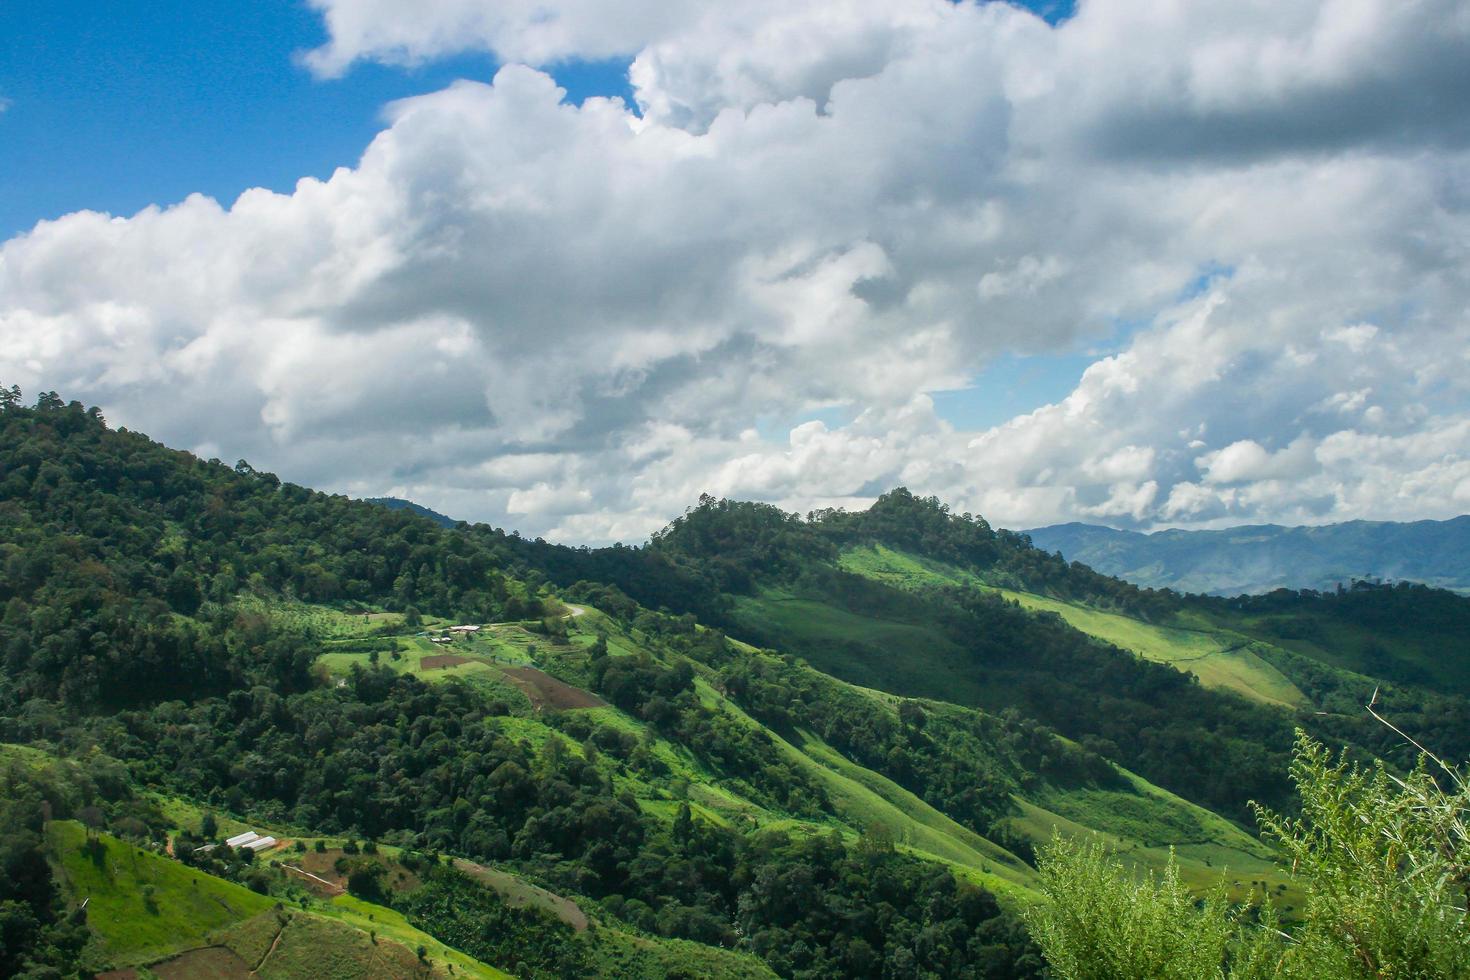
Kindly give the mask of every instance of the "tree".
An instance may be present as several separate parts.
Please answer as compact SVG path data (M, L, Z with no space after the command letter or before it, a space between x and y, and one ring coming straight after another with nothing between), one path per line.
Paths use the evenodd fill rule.
M385 874L385 869L380 863L367 859L360 859L351 863L347 875L347 888L352 895L367 900L376 900L382 896L382 879Z
M80 809L77 813L77 818L87 830L89 837L94 837L98 831L106 825L106 818L102 810L95 806L87 806Z
M201 820L201 826L200 833L202 838L207 841L212 840L218 835L218 826L216 816L211 812L206 810Z
M677 810L672 830L673 838L681 844L688 842L693 834L693 823L691 809L687 802L681 802Z

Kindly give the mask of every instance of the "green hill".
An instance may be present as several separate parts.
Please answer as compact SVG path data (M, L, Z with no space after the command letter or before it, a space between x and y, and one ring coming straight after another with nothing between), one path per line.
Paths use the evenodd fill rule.
M47 828L47 850L60 869L68 902L79 908L95 940L83 956L96 969L122 970L145 966L158 977L298 977L447 976L451 965L459 975L491 979L506 976L446 947L379 906L364 906L356 914L318 913L285 908L273 898L197 870L105 833L91 834L75 821L53 821ZM426 950L422 958L414 951L421 946Z
M270 909L272 900L238 885L203 874L102 833L91 837L78 823L57 821L49 825L46 839L51 853L60 864L68 890L76 904L85 903L87 923L100 940L101 954L109 964L126 965L160 959L167 955L205 944L208 934Z
M0 897L12 935L0 968L19 975L89 963L231 976L244 963L264 975L412 975L421 970L548 976L1039 976L1042 968L1017 911L1036 899L1035 849L1054 834L1102 836L1135 868L1162 868L1172 847L1192 888L1292 889L1250 830L1249 800L1288 807L1287 760L1297 725L1356 752L1404 762L1403 744L1359 708L1374 686L1398 725L1456 756L1470 750L1470 703L1455 689L1433 693L1432 642L1457 635L1463 609L1431 589L1213 600L1140 589L1033 548L1028 540L897 489L866 512L789 515L769 505L703 499L643 548L571 549L295 487L243 464L227 468L110 428L78 404L0 411L0 733L23 746L0 753L5 825ZM216 846L246 828L279 838L258 857ZM83 867L71 818L101 829ZM97 894L95 919L75 915L81 891Z

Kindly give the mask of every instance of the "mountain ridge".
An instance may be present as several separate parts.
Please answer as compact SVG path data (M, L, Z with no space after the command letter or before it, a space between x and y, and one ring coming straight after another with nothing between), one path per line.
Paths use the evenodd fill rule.
M1144 587L1218 595L1257 594L1280 588L1328 591L1356 580L1410 581L1464 593L1470 590L1470 514L1449 519L1399 522L1359 520L1325 525L1247 525L1215 530L1167 529L1146 533L1072 521L1023 531L1035 546Z

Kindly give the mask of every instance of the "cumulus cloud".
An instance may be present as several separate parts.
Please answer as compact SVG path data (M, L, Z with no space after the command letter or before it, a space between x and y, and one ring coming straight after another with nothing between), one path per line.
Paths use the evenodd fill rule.
M316 0L331 40L306 58L315 72L340 75L361 58L403 64L479 47L510 63L490 83L467 81L396 104L357 165L283 194L253 189L226 206L199 196L122 219L88 212L62 216L0 246L0 377L101 404L113 420L207 454L241 455L292 480L350 492L406 495L447 513L579 541L638 540L705 491L808 507L859 506L898 482L1016 527L1075 517L1132 525L1448 515L1467 506L1470 267L1470 12L1453 0L1324 0L1311 4L1086 2L1059 28L1006 4L832 0L812 4L437 0L409 8L376 0ZM983 432L960 431L938 416L927 393L969 385L997 353L1043 354L1111 343L1067 397ZM572 107L539 65L627 55L639 111L607 98Z

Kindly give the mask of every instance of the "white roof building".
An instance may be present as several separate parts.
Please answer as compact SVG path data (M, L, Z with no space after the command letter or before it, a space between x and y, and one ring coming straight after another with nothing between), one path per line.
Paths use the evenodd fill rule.
M248 845L253 841L260 839L260 835L253 831L248 831L225 840L225 844L233 848Z

